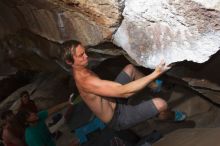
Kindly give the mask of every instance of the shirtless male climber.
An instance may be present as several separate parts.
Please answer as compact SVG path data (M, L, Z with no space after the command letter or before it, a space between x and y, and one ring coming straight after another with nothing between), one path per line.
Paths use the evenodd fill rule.
M97 117L101 119L105 123L115 130L120 130L129 128L143 121L151 118L157 115L160 117L164 118L163 114L164 115L172 115L175 122L176 121L183 121L186 117L185 113L180 112L172 114L167 114L168 108L166 101L160 98L154 98L150 100L142 102L136 105L130 105L118 103L116 101L117 98L128 98L142 89L147 86L158 77L169 69L171 68L163 62L160 63L152 73L146 76L137 70L134 66L130 64L125 67L118 75L114 81L110 81L101 79L87 67L88 63L88 57L83 46L80 42L76 41L68 41L63 44L65 49L64 58L67 64L69 64L72 68L72 73L74 78L81 97L84 101Z

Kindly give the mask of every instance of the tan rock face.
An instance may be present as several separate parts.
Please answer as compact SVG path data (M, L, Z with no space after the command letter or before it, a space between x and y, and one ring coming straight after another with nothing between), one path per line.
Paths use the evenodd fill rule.
M87 16L92 20L94 20L97 24L104 25L110 25L108 26L114 25L115 20L119 19L121 14L120 13L121 5L120 7L120 2L115 0L104 0L100 1L96 0L60 0L62 1L66 4L73 8L74 8L79 12Z
M22 16L18 22L16 26L22 25L21 21L25 24L25 28L33 32L34 33L46 38L49 40L61 43L67 40L78 40L82 42L86 45L93 45L98 44L106 40L110 40L113 33L119 24L121 17L121 12L122 6L120 2L116 1L107 0L99 1L95 0L83 1L57 1L51 0L43 1L39 0L37 1L33 0L29 1L19 1L15 2L11 0L7 3L14 5L10 7L6 5L8 10L6 14L12 13L11 18L15 17L11 11L11 10L15 9L14 13L20 14ZM13 22L7 20L6 24L1 25L14 24ZM12 26L7 27L8 30L14 27Z

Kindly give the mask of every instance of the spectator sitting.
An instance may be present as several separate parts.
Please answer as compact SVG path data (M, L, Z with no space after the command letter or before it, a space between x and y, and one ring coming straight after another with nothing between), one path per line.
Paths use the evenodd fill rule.
M38 109L34 101L30 99L30 95L28 91L25 90L21 92L20 95L20 99L21 103L19 108L18 111L27 111L35 113L38 113ZM51 126L57 123L62 117L62 115L61 114L57 114L52 117L52 122L48 124L50 125L48 126ZM54 138L57 139L61 136L62 133L58 130L58 131L53 132L55 133L51 133Z
M30 111L23 111L25 110L20 111L17 113L19 122L26 124L25 133L25 140L28 146L56 146L55 142L52 136L51 135L49 130L45 122L46 118L55 113L59 111L68 105L69 102L63 102L65 103L61 103L53 107L46 110L41 111L37 113Z

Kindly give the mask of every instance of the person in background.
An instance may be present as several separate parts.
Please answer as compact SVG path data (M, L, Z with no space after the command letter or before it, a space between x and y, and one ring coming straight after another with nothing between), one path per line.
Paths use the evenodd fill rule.
M24 127L18 123L14 114L11 110L7 110L2 113L1 118L3 122L3 126L2 139L5 146L26 146L24 139Z
M46 110L41 111L37 113L36 113L32 111L22 110L17 113L18 117L18 121L24 124L25 124L26 128L25 129L25 140L28 146L56 146L55 141L51 135L51 134L45 122L45 121L47 118L49 116L59 111L68 105L69 102L64 102L62 103L57 105L53 107Z
M30 95L28 91L25 90L21 92L20 95L20 102L21 100L20 104L21 103L19 108L18 111L30 111L36 113L39 111L34 101L30 99ZM62 115L58 113L58 114L53 115L52 118L52 122L49 123L49 127L55 125L62 117ZM58 139L62 134L62 132L58 130L50 134L56 139Z
M19 109L18 109L19 111L24 110L32 111L33 112L37 113L38 111L38 110L37 106L36 106L34 101L30 99L30 95L28 91L24 90L26 91L21 92L20 95L20 99L21 103Z

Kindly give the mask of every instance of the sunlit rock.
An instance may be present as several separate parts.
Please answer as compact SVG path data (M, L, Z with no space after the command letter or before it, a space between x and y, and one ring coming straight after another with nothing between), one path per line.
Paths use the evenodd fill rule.
M129 55L139 64L146 67L153 68L163 59L169 64L175 62L184 61L182 60L193 61L198 63L202 63L208 60L210 56L218 51L220 46L220 20L219 3L216 1L209 4L205 1L199 0L194 1L186 0L182 1L176 0L159 0L155 1L149 0L131 0L125 2L125 8L123 13L124 19L121 25L114 36L114 43L126 50Z

